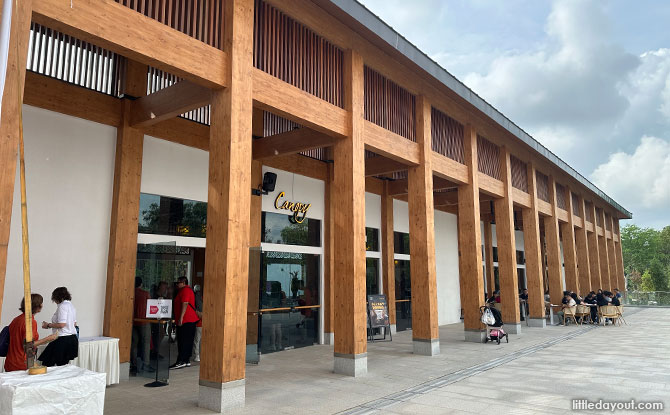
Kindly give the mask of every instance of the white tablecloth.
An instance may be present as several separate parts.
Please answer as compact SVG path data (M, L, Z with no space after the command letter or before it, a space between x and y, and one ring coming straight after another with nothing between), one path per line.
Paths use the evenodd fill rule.
M106 373L106 385L119 384L119 350L118 345L119 339L106 337L83 337L79 339L79 357L70 362L73 365L96 372L102 373ZM0 372L4 372L4 357L0 357ZM46 346L40 346L37 356L39 356Z
M105 375L71 365L48 368L47 373L42 375L28 375L26 371L15 371L7 373L0 373L0 414L7 415L17 415L80 414L84 415L103 414L104 408L105 386Z

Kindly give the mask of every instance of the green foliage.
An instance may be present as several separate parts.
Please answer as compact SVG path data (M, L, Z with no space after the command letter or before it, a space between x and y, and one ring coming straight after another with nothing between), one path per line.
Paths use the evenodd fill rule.
M625 273L627 277L630 290L655 291L667 291L670 287L670 225L660 231L650 228L641 228L635 225L629 225L621 228L621 240Z

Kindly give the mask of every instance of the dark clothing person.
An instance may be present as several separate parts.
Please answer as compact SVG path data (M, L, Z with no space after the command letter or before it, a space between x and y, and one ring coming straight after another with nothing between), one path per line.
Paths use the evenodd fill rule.
M609 304L609 303L605 297L602 293L598 293L596 296L596 304L599 306L605 306Z
M620 306L621 304L620 305L620 301L616 296L612 298L611 305L616 306Z

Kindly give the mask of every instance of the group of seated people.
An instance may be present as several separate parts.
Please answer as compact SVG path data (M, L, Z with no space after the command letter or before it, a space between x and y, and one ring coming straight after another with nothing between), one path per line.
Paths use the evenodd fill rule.
M580 305L591 305L590 310L590 320L594 325L599 323L598 307L611 305L612 306L621 306L620 302L621 294L616 287L613 292L600 290L596 291L591 291L583 298L574 292L567 290L563 292L563 297L560 311L557 314L562 325L566 325L566 315L565 310ZM546 306L550 306L549 302L548 293L546 293L545 298ZM605 324L610 321L608 318ZM585 318L581 317L582 321Z

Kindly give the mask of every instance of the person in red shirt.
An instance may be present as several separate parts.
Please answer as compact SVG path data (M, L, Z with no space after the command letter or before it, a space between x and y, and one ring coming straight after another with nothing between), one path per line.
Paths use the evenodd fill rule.
M177 332L178 352L177 361L169 368L176 369L191 366L190 361L196 329L196 324L199 320L195 310L195 295L192 289L188 285L188 279L185 277L178 277L177 284L178 292L175 298L173 307Z
M26 337L25 312L25 299L21 299L21 304L19 309L22 313L13 319L9 326L10 340L8 352L5 361L4 368L6 372L21 370L27 370L26 355L24 347L24 342ZM43 297L39 294L31 294L32 314L32 324L34 347L54 340L59 336L53 334L45 338L40 340L36 321L33 316L41 311L43 304Z

